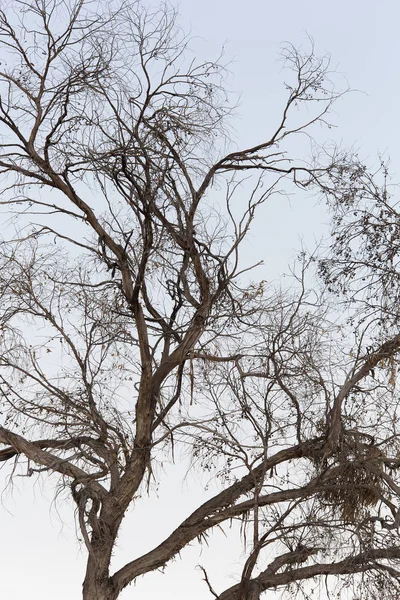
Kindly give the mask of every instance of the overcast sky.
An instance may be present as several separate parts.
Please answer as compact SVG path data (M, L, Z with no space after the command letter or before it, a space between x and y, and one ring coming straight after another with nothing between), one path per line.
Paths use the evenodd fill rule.
M288 41L296 45L306 43L308 34L314 39L316 54L331 53L333 68L344 75L355 92L348 95L337 104L334 120L338 128L333 134L347 145L359 148L361 156L371 164L378 164L378 151L392 157L391 168L395 180L400 180L399 109L400 3L396 0L337 0L331 3L320 0L287 0L280 2L265 0L184 0L180 3L181 25L197 37L194 48L208 58L217 54L223 44L227 58L232 57L230 86L242 94L234 124L238 145L256 143L267 136L271 119L284 99L281 65L277 60L282 42ZM9 600L70 600L79 599L86 554L76 542L73 518L69 504L52 505L51 489L22 478L16 479L13 493L5 492L0 510L0 597ZM266 261L264 276L275 278L285 267L302 239L309 245L323 234L326 217L323 207L317 206L314 199L302 196L268 206L254 228L248 250ZM149 503L144 501L125 526L116 555L116 565L129 560L149 549L166 535L198 504L212 492L201 490L208 480L197 483L192 475L181 483L181 471L177 474L167 470L167 481ZM175 599L208 599L209 595L195 564L202 563L211 567L225 554L224 571L213 570L218 589L231 585L241 568L241 556L221 532L210 540L212 550L201 554L195 544L162 573L150 574L122 594L123 600ZM319 141L323 143L333 132L321 129ZM144 539L150 523L151 534Z

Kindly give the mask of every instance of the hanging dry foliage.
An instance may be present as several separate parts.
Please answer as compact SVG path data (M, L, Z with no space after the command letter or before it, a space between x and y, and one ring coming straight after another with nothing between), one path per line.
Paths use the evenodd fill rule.
M382 490L382 479L380 473L382 469L382 454L376 447L357 446L353 443L346 454L342 451L336 458L336 464L327 473L326 481L327 489L320 493L320 499L338 513L342 519L348 522L356 522L364 517L369 508L375 506L381 496Z

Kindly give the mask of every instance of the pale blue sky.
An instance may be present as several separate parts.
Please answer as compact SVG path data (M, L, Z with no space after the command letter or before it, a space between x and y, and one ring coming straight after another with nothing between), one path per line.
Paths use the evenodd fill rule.
M320 0L288 0L280 3L269 0L192 0L182 0L180 4L181 24L198 37L193 46L208 58L216 55L224 43L227 58L233 57L231 86L243 94L234 124L239 144L254 144L266 135L284 98L281 65L277 60L281 43L286 40L296 45L306 42L307 33L314 38L316 53L331 52L332 66L346 77L351 87L358 90L337 103L334 120L339 127L334 133L320 129L319 142L333 135L345 144L359 147L361 156L374 165L379 150L392 157L391 169L400 181L399 114L400 71L398 65L400 54L400 5L397 0L338 0L331 2ZM43 490L29 479L16 479L17 491L3 496L4 507L0 509L0 597L9 600L70 600L79 599L86 552L80 549L75 541L73 520L69 505L61 506L61 520L51 502L51 489ZM195 565L200 562L209 565L220 591L233 583L231 577L240 572L240 557L235 547L218 532L211 540L211 549L201 554L196 544L182 554L183 562L178 559L163 574L153 574L141 580L122 595L123 600L180 599L207 600L210 596ZM313 238L321 237L326 216L323 207L315 205L315 200L293 197L290 206L285 202L268 205L256 223L248 251L266 260L263 277L274 278L284 269L302 238L311 246ZM182 469L175 475L169 474L157 497L151 500L151 510L141 509L125 525L117 555L118 562L129 560L147 549L147 543L161 541L162 534L168 534L209 492L201 491L204 481L197 485L192 477L181 484ZM152 540L143 541L149 518L152 525ZM226 553L223 569L218 568L218 561Z

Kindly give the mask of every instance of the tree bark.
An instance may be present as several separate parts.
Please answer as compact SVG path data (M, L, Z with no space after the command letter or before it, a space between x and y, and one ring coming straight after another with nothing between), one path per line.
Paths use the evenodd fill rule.
M118 592L112 584L108 576L100 574L97 566L95 557L89 557L87 565L86 576L83 583L82 596L83 600L116 600L118 596Z
M117 596L114 590L107 585L103 585L97 582L93 584L87 584L85 579L83 586L83 600L116 600Z

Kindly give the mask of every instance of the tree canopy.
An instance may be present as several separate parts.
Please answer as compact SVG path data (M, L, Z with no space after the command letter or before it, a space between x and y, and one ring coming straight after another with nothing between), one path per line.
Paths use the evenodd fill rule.
M75 504L77 525L88 555L83 600L116 600L122 590L140 576L166 565L195 539L201 545L209 531L236 521L244 523L246 556L234 586L217 591L205 570L204 596L226 600L258 600L267 592L307 596L315 580L325 577L327 585L355 591L352 598L393 598L400 590L400 504L397 364L400 341L398 325L398 208L392 196L385 164L373 174L353 154L312 144L313 156L298 156L291 140L300 134L312 139L317 124L329 127L331 105L344 93L333 86L328 59L287 45L282 51L288 71L287 99L275 129L248 148L237 148L228 133L234 107L226 90L223 57L214 62L200 62L190 53L190 42L178 26L176 11L166 4L153 12L138 1L105 3L82 0L16 0L0 13L0 137L1 203L6 226L0 245L0 461L25 477L55 473ZM302 251L289 288L257 280L258 256L251 265L242 249L260 206L275 195L278 199L288 191L318 195L328 203L333 218L330 248L309 255ZM160 462L179 460L189 449L194 469L206 469L218 483L219 490L190 514L159 545L114 571L111 562L126 511L134 511L139 496L153 495Z

